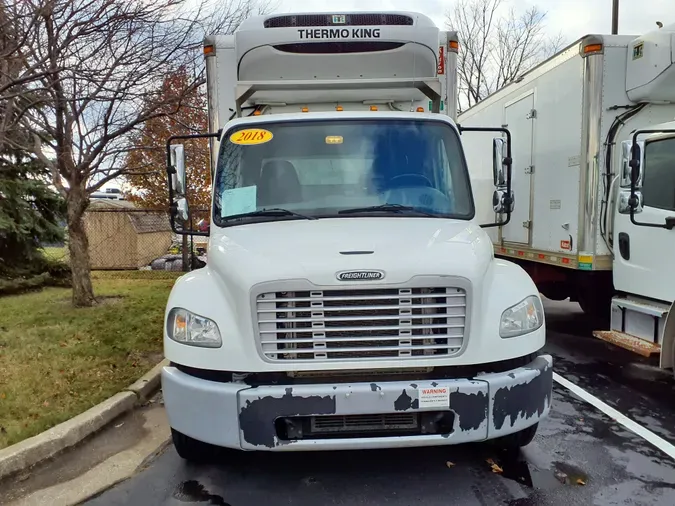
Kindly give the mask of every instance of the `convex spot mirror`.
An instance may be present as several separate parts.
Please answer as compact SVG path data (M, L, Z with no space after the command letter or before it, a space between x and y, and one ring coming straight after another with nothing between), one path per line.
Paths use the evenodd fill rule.
M618 205L618 213L627 215L630 214L631 208L632 206L634 209L634 213L637 214L642 212L643 208L643 200L642 193L636 190L635 197L631 200L631 193L630 189L626 190L622 190L619 192Z
M176 200L175 207L175 216L183 222L187 222L189 218L189 209L187 200L184 196Z
M515 196L513 191L510 192L510 197L511 198L507 199L507 191L504 189L496 189L493 194L493 209L495 213L500 214L509 213L513 213L515 206Z

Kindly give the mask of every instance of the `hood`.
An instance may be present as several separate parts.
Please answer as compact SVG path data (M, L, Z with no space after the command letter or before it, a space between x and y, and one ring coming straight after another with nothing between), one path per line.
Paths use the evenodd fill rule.
M472 222L446 219L397 217L377 218L350 217L309 220L280 221L236 226L223 229L211 227L207 269L232 288L231 282L245 290L258 283L282 279L305 279L317 285L337 285L345 283L337 280L336 273L345 270L384 270L385 278L377 283L402 283L417 275L445 275L462 276L474 282L483 276L493 256L492 244L483 230Z

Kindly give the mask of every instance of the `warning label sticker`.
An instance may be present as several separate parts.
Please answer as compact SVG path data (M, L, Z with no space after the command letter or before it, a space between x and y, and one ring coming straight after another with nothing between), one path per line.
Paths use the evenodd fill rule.
M432 387L428 388L419 388L419 408L439 407L448 408L449 406L449 396L450 392L448 387Z

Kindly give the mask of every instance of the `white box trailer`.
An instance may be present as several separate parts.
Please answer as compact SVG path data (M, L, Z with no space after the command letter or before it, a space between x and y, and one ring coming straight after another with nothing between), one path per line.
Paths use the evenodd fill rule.
M646 355L661 352L661 366L672 367L675 323L672 307L675 296L675 236L671 217L675 215L675 142L671 120L675 119L675 25L640 36L612 35L587 35L458 116L460 126L503 124L513 135L513 186L516 204L508 225L490 231L496 255L516 261L528 271L544 295L554 300L577 299L584 310L611 321L611 332L599 332L595 335ZM477 135L464 140L479 214L483 220L495 215L491 203L494 180L491 156ZM629 214L631 145L636 131L643 158L635 192L642 200L633 223Z
M172 364L161 373L165 404L177 452L188 460L206 457L213 445L244 450L295 451L441 445L492 439L510 447L528 445L551 406L552 358L541 351L546 339L541 297L529 276L513 263L495 259L488 236L478 223L458 127L452 119L455 111L457 39L452 32L441 32L427 16L406 12L295 14L255 17L244 22L232 37L207 37L205 46L213 178L213 201L209 233L208 265L177 280L167 303L163 351ZM169 190L174 231L190 234L184 163L177 137L168 141ZM496 163L509 169L509 141L505 160ZM508 184L502 201L508 210ZM488 130L509 133L499 126Z
M293 14L269 17L255 17L245 20L233 35L215 35L206 37L204 43L206 60L209 127L211 132L216 132L232 118L266 114L296 113L305 110L313 112L352 111L386 110L420 112L442 112L455 120L457 95L456 77L458 40L456 32L440 31L428 17L404 12L366 13L345 14L345 25L326 25L329 14ZM215 137L211 144L213 171L217 157L219 142Z

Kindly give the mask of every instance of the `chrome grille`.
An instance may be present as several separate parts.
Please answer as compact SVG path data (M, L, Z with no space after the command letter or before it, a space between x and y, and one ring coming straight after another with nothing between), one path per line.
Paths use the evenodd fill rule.
M466 293L462 288L434 288L369 289L280 292L258 294L256 302L259 338L263 355L270 360L293 360L298 361L348 359L365 360L392 358L440 358L459 353L463 342L466 314Z

